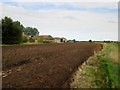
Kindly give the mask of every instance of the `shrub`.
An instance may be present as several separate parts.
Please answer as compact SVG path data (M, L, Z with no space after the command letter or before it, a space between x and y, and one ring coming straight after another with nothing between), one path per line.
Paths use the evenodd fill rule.
M33 42L31 43L35 42L35 38L34 40L31 36L31 38L29 38L29 42Z
M39 38L38 41L38 43L43 43L43 39L41 38Z
M89 42L92 42L92 40L89 40Z
M22 38L22 42L25 42L23 43L28 42L28 40L27 36L23 36Z

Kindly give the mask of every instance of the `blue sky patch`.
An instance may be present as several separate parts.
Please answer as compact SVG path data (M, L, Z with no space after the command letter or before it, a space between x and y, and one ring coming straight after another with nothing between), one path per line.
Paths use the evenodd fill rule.
M12 2L12 0L6 0L2 1L3 3L13 6L17 7L21 7L25 9L37 11L40 10L67 10L71 11L69 10L74 11L86 11L100 13L114 13L118 12L118 8L103 7L95 8L96 7L92 8L87 8L80 6L73 5L69 3L70 4L66 3L61 3L63 4L59 3L49 3L43 2L39 3L35 2L18 2L20 3L16 2Z

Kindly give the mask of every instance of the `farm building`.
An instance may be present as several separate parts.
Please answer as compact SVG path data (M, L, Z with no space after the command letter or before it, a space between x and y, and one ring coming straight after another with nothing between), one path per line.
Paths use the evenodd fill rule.
M74 43L77 41L75 39L71 40L67 40L69 41L67 42Z
M62 43L67 42L67 39L65 38L53 37L50 35L41 35L37 37L38 41L40 39L45 43L53 42L58 43Z
M62 43L67 42L67 39L65 38L54 37L54 42L58 43Z
M42 41L46 43L53 42L54 42L54 38L50 35L41 35L37 37L37 39L41 39L44 40Z
M32 37L31 35L28 35L23 32L22 31L22 36L28 40L30 42L35 43L37 39L37 33L36 36Z

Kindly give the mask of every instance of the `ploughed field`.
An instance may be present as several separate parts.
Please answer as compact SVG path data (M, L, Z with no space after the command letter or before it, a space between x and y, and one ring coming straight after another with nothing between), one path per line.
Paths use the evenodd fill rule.
M27 45L9 46L2 46L2 63L3 75L2 82L3 88L57 88L68 87L70 86L66 84L66 82L72 73L73 74L78 67L80 65L92 55L94 54L94 51L97 51L102 49L102 45L100 44L85 42L82 42L78 43L74 43L58 44L54 44L36 45Z

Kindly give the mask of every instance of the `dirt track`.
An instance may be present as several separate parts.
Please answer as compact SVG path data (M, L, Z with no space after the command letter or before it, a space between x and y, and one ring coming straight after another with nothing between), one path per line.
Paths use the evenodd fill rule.
M102 48L100 44L90 43L80 42L82 43L59 44L55 44L41 45L30 45L12 46L4 46L2 47L3 51L2 54L3 54L2 58L3 68L3 84L2 82L3 88L55 88L68 87L70 86L65 86L64 84L69 77L77 68L80 65L92 55L93 55L94 51L97 50L101 50Z

